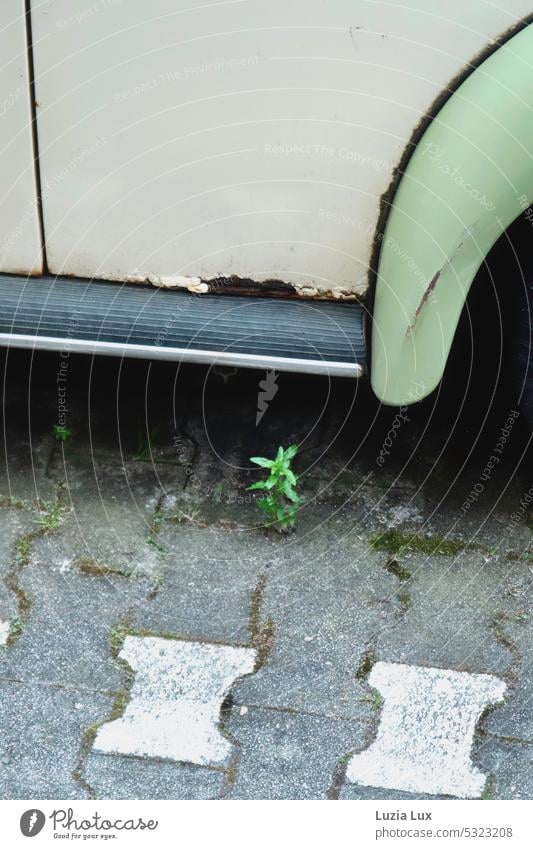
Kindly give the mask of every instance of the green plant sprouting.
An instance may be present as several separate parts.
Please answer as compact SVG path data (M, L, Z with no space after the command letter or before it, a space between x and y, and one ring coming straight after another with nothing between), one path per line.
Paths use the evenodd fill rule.
M71 437L72 433L72 429L63 425L53 424L53 434L55 438L58 442L65 442Z
M301 499L296 490L298 479L290 467L291 462L298 450L297 445L292 445L285 449L280 446L274 460L262 457L254 457L250 458L252 462L268 471L268 477L249 486L247 490L261 490L265 493L257 502L258 506L267 516L267 526L276 526L278 530L282 532L294 527L298 509Z

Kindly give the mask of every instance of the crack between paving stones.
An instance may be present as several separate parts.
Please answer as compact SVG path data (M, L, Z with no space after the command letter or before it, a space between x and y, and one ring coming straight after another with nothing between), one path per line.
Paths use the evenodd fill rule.
M317 712L273 705L267 703L259 704L250 702L242 703L233 701L232 706L235 710L244 707L254 710L265 711L284 714L292 716L298 716L345 722L356 724L360 722L356 717L350 716Z
M516 642L506 633L505 628L506 623L512 620L512 615L502 611L497 613L492 622L491 626L497 642L507 650L511 657L511 663L503 676L508 686L508 692L506 695L506 700L512 695L517 685L519 672L523 662L523 658Z
M45 521L48 516L50 525L43 524L39 527L20 535L13 544L13 553L10 567L3 580L8 590L15 596L17 613L11 619L9 633L6 644L6 648L13 645L21 635L28 619L32 608L32 600L20 585L20 579L24 569L30 563L33 545L36 540L53 533L60 525L64 508L61 497L63 489L61 483L58 483L54 501L47 507L47 502L37 501L36 511L41 521Z
M498 734L486 730L486 724L490 716L507 702L512 697L518 683L518 678L523 659L520 651L516 643L505 631L505 624L513 618L507 613L501 610L494 618L491 625L497 643L505 648L510 655L511 661L509 666L505 673L501 673L500 677L506 682L508 689L501 702L487 706L476 724L471 751L471 760L474 765L483 772L480 756L485 745L491 740L522 746L528 746L533 744L529 741ZM497 776L492 772L487 775L486 783L481 798L488 799L493 798L497 787Z
M24 679L11 676L4 676L0 675L0 684L18 684L29 687L41 687L60 690L67 692L74 693L113 697L119 692L115 690L100 690L92 688L85 688L78 685L72 685L61 682L47 681L39 679L31 680Z
M187 467L182 492L186 491L189 481L193 477L200 454L200 448L198 440L192 434L188 432L187 427L189 413L185 410L177 429L178 434L191 443L193 448L193 452L190 462Z
M256 661L250 675L256 674L266 663L273 647L275 631L273 620L269 618L263 620L262 613L268 576L265 568L259 575L257 583L251 594L248 623L251 647L256 650ZM218 799L227 799L236 786L242 753L241 743L229 732L227 725L233 705L231 689L221 707L219 726L220 731L233 745L233 752L225 772L225 780ZM241 677L237 680L243 680L247 675Z
M380 720L383 700L379 691L369 685L368 680L372 667L377 661L376 652L378 642L382 636L396 627L403 620L410 609L412 600L410 587L412 575L398 560L394 554L388 557L382 567L396 579L397 587L394 593L398 603L398 611L394 615L394 623L372 635L362 655L360 664L355 674L356 678L366 690L367 694L363 699L371 704L374 710L362 746L342 756L334 769L330 786L326 794L327 800L338 800L345 782L347 765L352 756L366 750L376 738Z
M134 678L134 672L124 660L119 657L125 637L131 632L131 611L128 611L120 622L112 628L109 637L109 646L111 657L124 672L125 680L124 689L113 692L113 702L109 714L100 721L92 724L83 733L76 763L72 773L72 779L87 795L91 799L98 798L96 790L86 779L84 774L87 758L92 750L95 738L101 726L122 716L130 699L130 693Z
M339 800L341 792L346 780L346 772L349 761L355 755L367 749L375 739L379 725L383 701L382 697L378 690L369 685L368 679L373 666L377 662L375 648L381 634L377 634L372 637L363 653L359 666L355 674L355 678L363 686L367 693L363 700L370 703L374 709L367 726L362 745L342 755L333 771L331 782L326 794L326 800Z

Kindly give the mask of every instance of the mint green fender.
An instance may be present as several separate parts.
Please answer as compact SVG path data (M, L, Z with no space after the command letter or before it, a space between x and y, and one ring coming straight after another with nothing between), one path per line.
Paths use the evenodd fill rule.
M371 380L374 393L386 404L403 405L423 398L436 387L441 378L468 290L483 260L500 235L533 201L533 25L529 25L497 50L471 73L444 105L422 136L399 184L386 225L379 258L372 335Z

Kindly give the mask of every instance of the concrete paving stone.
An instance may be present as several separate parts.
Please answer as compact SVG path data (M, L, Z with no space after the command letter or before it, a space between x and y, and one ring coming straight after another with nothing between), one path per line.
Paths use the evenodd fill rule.
M527 598L518 596L519 607L514 616L501 620L499 624L503 634L511 641L517 658L516 675L510 682L509 691L504 704L490 713L484 726L486 730L497 735L525 740L533 744L533 663L531 655L531 648L533 644L533 633L531 609L531 592L529 588Z
M130 699L123 714L118 718L101 726L94 742L94 751L167 759L207 766L223 766L232 754L233 746L220 732L219 725L222 704L236 678L253 672L257 652L249 648L149 637L137 637L127 636L119 656L135 674L130 693Z
M504 678L512 662L512 655L497 637L494 626L495 617L501 612L510 565L496 558L487 558L479 553L462 551L452 556L409 554L400 554L396 562L411 577L401 582L406 611L399 621L380 635L376 644L376 656L381 660L469 671L494 673Z
M83 776L95 792L96 798L105 799L170 799L174 800L215 799L221 794L225 779L225 771L159 760L103 754L91 752L85 761Z
M359 746L363 745L366 729L363 723L261 708L243 708L236 704L226 725L227 730L236 740L240 749L240 757L230 798L239 799L326 799L333 782L338 764L347 753Z
M331 517L317 508L301 522L297 534L287 537L283 544L284 557L270 567L264 593L263 618L272 618L275 634L272 651L265 665L254 675L237 685L235 698L246 704L296 709L347 718L357 718L371 713L366 686L355 677L366 651L372 647L379 633L392 626L400 612L396 596L397 579L385 570L383 554L372 551L365 539L357 535L345 514Z
M164 523L156 539L163 549L160 570L161 581L158 593L152 604L138 609L131 620L136 629L185 637L245 645L251 643L250 612L254 590L266 565L280 555L279 541L257 533L224 530L216 527L200 527L192 522L178 523Z
M36 428L30 431L20 424L16 429L9 429L3 436L0 451L0 495L4 498L20 499L30 502L54 500L57 483L45 474L53 443L53 438L49 432L42 433Z
M485 787L487 776L474 767L470 757L475 726L485 708L502 700L506 689L506 684L494 676L379 662L371 669L368 684L379 692L384 701L376 737L368 748L352 756L346 770L346 780L359 784L406 791L449 795L461 798L479 798Z
M531 800L533 796L533 744L511 743L493 739L487 739L474 751L474 760L481 770L494 777L494 785L491 781L487 787L487 792L491 798L502 799L524 799Z
M474 547L480 547L503 558L509 555L533 556L533 534L524 521L513 519L519 500L518 496L511 500L510 496L493 507L480 504L463 514L461 497L468 498L468 490L461 489L454 502L448 501L444 504L427 499L427 503L422 524L414 525L410 524L404 529L418 533L422 532L456 541Z
M121 689L124 684L124 672L111 656L109 640L111 629L123 619L129 611L146 603L147 586L143 582L115 576L96 577L73 572L64 572L41 566L29 566L24 569L18 581L32 604L22 631L15 644L0 653L0 677L12 677L28 681L58 682L70 686L77 684L84 687L107 690Z
M53 471L60 479L65 481L62 491L62 502L65 506L63 534L58 537L55 546L60 561L71 558L74 550L77 555L92 558L98 562L128 570L155 571L157 559L157 547L153 543L154 528L153 521L159 503L168 488L178 482L182 486L183 470L173 465L156 465L128 460L121 463L119 457L96 452L75 463L65 460L58 449Z
M87 726L96 721L110 710L112 699L92 692L71 690L54 687L44 687L34 684L0 681L0 794L2 799L87 799L86 791L71 777L77 764L83 735Z
M144 518L126 505L114 502L112 498L106 499L105 508L99 498L93 499L88 491L82 509L79 505L74 508L66 506L61 518L61 525L56 531L32 542L31 564L69 572L77 571L80 562L85 562L87 568L93 567L107 570L115 570L125 574L154 576L158 574L160 557L157 547L150 543L151 531L148 515Z

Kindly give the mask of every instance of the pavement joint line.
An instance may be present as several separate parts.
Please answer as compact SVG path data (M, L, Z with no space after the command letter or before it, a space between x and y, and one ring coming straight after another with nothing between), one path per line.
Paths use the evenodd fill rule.
M254 710L268 711L268 712L285 714L289 715L306 717L357 724L360 720L356 719L352 716L348 716L303 710L299 708L284 707L266 704L260 704L249 702L235 702L231 705L234 709L247 708Z
M259 574L256 585L251 594L250 599L248 626L250 634L250 641L256 653L256 657L252 674L256 674L267 661L272 648L275 636L274 624L272 619L262 620L262 614L265 592L268 580L268 573L266 567ZM226 726L232 704L231 698L231 691L229 691L221 707L220 716L220 724L221 730L231 741L233 745L232 753L226 770L225 779L219 795L220 799L227 799L235 787L237 782L242 754L242 747L240 741L227 730Z
M523 663L523 657L515 641L506 633L505 628L511 617L506 611L501 611L496 614L491 624L497 642L507 650L512 658L508 668L503 676L507 682L509 690L511 696L517 686L519 674Z
M480 750L484 744L485 746L485 741L491 740L518 746L533 746L533 740L519 738L507 735L501 735L488 731L482 731L481 734L484 740L480 745Z
M59 481L56 488L55 499L49 507L47 502L43 502L38 498L34 510L41 515L41 522L37 527L20 535L13 543L11 562L3 581L8 590L15 596L16 616L12 618L8 635L4 644L6 648L16 642L23 630L32 608L32 600L21 586L19 581L24 568L29 564L34 540L55 532L61 522L63 506L61 497L63 489Z
M50 681L38 679L39 680L28 680L11 676L4 676L0 675L0 686L3 684L19 684L30 687L39 687L62 690L74 693L87 694L101 696L114 697L120 691L114 690L103 690L92 688L85 688L79 685L72 685L67 683Z
M180 435L191 443L193 450L191 459L188 465L189 474L186 473L182 489L182 493L186 491L190 479L194 476L195 472L201 452L199 442L193 434L188 432L187 427L189 415L189 411L186 406L182 417L178 427L178 435Z

